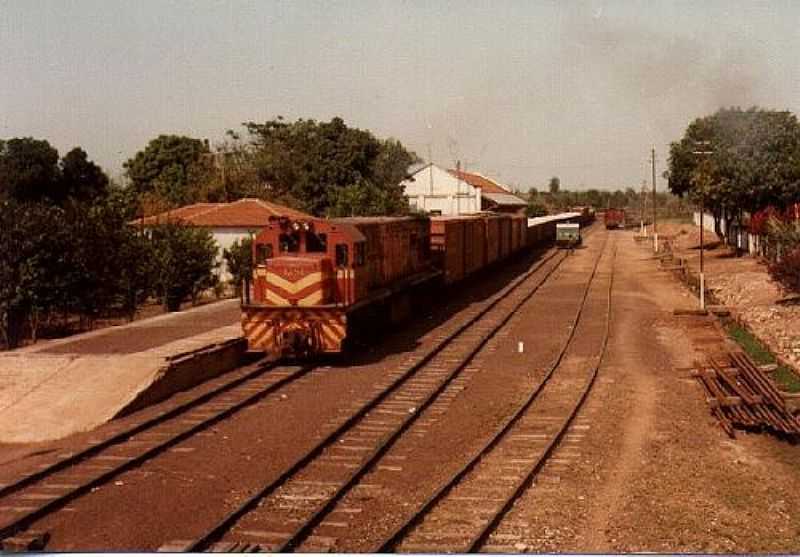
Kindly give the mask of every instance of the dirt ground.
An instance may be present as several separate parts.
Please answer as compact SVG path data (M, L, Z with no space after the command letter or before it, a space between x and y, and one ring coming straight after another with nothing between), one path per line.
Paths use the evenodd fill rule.
M794 302L769 277L765 263L754 257L747 255L739 257L730 249L723 245L713 232L705 231L704 236L705 251L704 266L708 287L719 302L736 311L761 340L765 342L773 352L779 354L791 363L796 369L800 369L800 303ZM660 233L673 238L673 251L677 257L685 258L694 272L699 270L699 227L687 224L664 223L659 226Z
M697 302L668 273L661 271L647 248L635 245L630 232L618 232L627 237L620 240L609 352L598 383L568 440L560 448L536 485L517 504L507 520L524 525L527 535L516 549L534 552L798 552L800 545L800 447L764 434L739 434L731 441L711 417L698 385L688 374L694 358L730 347L720 328L706 317L677 317L671 312Z

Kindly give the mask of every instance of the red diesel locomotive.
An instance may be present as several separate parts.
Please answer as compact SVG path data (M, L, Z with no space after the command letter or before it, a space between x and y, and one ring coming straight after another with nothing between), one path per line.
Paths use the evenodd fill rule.
M270 222L254 239L254 265L252 298L243 305L242 324L250 348L276 354L339 353L348 334L348 326L353 314L366 307L382 303L393 319L399 319L408 308L409 300L403 294L413 286L433 280L442 273L430 261L429 222L427 218L355 218L331 220L311 218L305 219L281 219Z
M254 268L251 287L245 287L246 298L242 308L242 325L250 349L267 352L275 356L290 355L302 356L340 352L358 322L373 329L376 320L394 322L408 316L419 289L434 285L453 283L530 246L553 243L556 216L541 225L528 226L525 217L506 215L484 214L459 217L384 217L325 219L311 217L274 219L255 236L253 244Z

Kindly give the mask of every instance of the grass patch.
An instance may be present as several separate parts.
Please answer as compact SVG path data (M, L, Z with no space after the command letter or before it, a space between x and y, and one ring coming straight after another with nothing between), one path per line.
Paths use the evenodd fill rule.
M766 346L765 346L749 332L734 322L731 322L726 325L726 330L729 336L741 346L744 351L759 365L768 365L776 363L776 359ZM772 375L773 379L778 383L779 388L788 392L800 392L800 379L794 371L786 366L779 365L777 369Z
M785 366L779 366L773 376L776 381L784 391L795 393L796 392L800 392L800 377L790 369Z

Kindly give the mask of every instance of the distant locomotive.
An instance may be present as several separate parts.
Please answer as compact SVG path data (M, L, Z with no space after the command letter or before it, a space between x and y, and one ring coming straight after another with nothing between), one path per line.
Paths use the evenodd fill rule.
M609 208L605 210L604 219L606 229L625 229L625 213L624 209Z
M377 319L396 322L410 315L412 303L420 291L434 285L453 283L529 247L551 244L554 240L556 222L568 216L525 220L521 215L480 214L473 216L447 217L382 217L331 219L310 218L282 218L273 220L255 236L253 244L254 268L251 287L245 288L246 299L242 307L242 326L250 348L277 356L290 355L300 356L341 352L359 322L371 327Z

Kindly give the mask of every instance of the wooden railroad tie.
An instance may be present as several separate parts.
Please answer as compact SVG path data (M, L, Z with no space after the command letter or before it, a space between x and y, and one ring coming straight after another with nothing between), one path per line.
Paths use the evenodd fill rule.
M734 428L767 429L775 433L792 436L800 436L800 420L787 409L784 395L780 392L767 375L768 371L774 371L774 366L758 366L745 352L730 352L723 358L710 356L704 366L696 361L691 374L701 386L712 414L716 417L723 429L730 437L734 437Z

